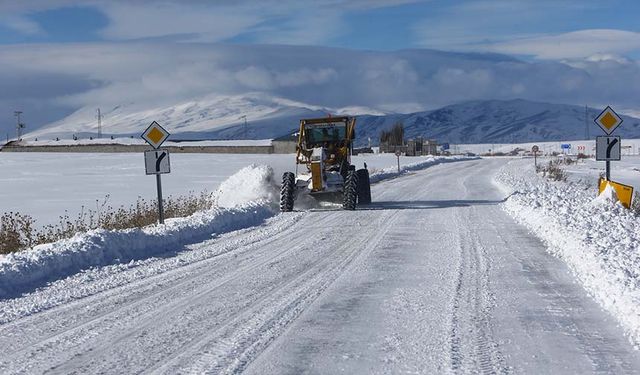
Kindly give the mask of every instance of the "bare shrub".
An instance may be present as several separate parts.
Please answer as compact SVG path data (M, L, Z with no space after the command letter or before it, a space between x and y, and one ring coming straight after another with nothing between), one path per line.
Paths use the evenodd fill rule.
M536 168L536 172L542 174L542 176L554 181L560 181L567 182L567 174L559 165L563 163L559 160L551 160L546 166L540 165Z
M4 213L0 218L0 253L5 254L25 248L33 246L36 242L37 237L35 233L34 226L35 220L28 215L24 215L14 212L10 212L8 213Z
M77 217L71 218L67 212L59 218L56 224L47 225L39 229L35 229L35 220L31 216L13 212L3 214L0 218L0 253L5 254L30 248L34 246L72 237L76 234L99 228L109 230L118 230L132 228L140 228L154 224L158 219L157 200L148 201L139 196L135 204L128 207L122 206L115 208L108 204L109 197L108 194L102 202L96 201L96 210L83 207ZM163 200L166 218L186 217L196 212L211 209L214 205L213 194L205 191L198 194L191 192L187 195L174 197L170 196Z

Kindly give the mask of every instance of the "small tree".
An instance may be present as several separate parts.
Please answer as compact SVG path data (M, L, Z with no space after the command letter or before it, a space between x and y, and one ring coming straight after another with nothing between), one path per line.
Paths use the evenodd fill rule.
M380 137L380 143L386 143L389 145L400 146L404 145L404 126L402 122L396 122L389 131L382 130Z

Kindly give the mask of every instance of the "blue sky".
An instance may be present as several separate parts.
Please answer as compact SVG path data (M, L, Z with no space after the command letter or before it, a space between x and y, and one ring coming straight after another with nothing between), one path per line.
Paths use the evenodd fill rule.
M617 54L635 58L639 57L637 16L640 12L640 2L631 0L608 1L546 0L487 0L473 1L417 0L387 1L383 0L361 1L322 0L316 1L146 1L90 1L59 0L39 1L25 0L0 5L0 44L90 42L146 40L184 42L195 41L237 43L267 43L332 46L355 49L390 50L410 48L433 48L445 50L504 52L528 57L571 58L581 54L541 53L541 49L554 49L554 45L576 44L570 33L580 32L586 36L579 40L585 55L592 52ZM594 36L588 33L594 30L629 33L624 36L636 42L627 46L607 45L610 35L604 32ZM517 49L513 45L524 40L526 45Z
M640 97L640 27L637 22L640 1L624 0L600 1L562 0L480 0L476 1L412 0L161 0L38 0L0 1L0 117L0 134L12 132L14 110L23 110L26 123L32 128L58 120L78 110L132 103L142 106L166 105L211 94L234 95L257 91L315 105L362 106L390 111L429 109L463 100L520 98L597 106L609 104L640 114L635 98ZM344 48L344 60L305 61L305 55L316 56L327 47ZM332 103L330 88L347 83L356 89L340 103ZM414 55L393 52L407 49L430 49L455 52L464 55ZM476 53L497 53L517 58L513 63L498 57L491 62L475 63ZM371 55L351 54L351 50L377 52ZM277 45L308 46L283 49ZM380 92L380 84L385 85L385 93ZM391 104L393 97L404 98Z

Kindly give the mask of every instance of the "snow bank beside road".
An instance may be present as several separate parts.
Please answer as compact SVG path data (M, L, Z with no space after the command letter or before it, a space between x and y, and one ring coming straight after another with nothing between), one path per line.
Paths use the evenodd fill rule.
M0 258L0 299L11 298L44 285L48 282L63 278L89 268L159 256L182 248L187 245L203 241L214 235L258 225L277 213L279 187L275 185L271 167L253 165L241 169L221 184L217 193L217 207L208 211L200 212L185 218L168 219L164 225L116 231L94 230L87 233L78 234L73 238L49 244L39 245L32 249L8 255ZM466 160L471 158L445 157L432 157L412 164L404 165L401 170L401 174L414 170L423 169L439 163ZM397 167L388 167L371 175L372 182L398 176Z
M629 335L630 340L637 348L640 344L640 224L636 215L611 199L595 198L596 191L581 184L554 183L537 176L529 164L524 169L521 161L515 161L506 166L496 177L497 182L514 193L504 204L504 209L542 239L548 246L551 253L565 261L578 279L599 304L614 316Z
M167 219L165 225L116 231L96 230L77 235L70 239L37 246L30 250L9 254L0 260L0 299L14 297L24 292L43 285L47 282L68 276L88 268L152 257L180 249L185 245L203 241L218 233L222 233L257 225L273 215L274 211L269 206L261 204L248 204L241 208L235 209L215 209L197 213L187 218Z
M258 225L276 213L274 196L273 173L269 166L247 166L233 175L221 185L218 195L219 207L183 218L167 219L165 225L151 226L145 228L111 231L99 229L77 235L70 239L37 246L32 249L8 255L0 259L0 299L13 297L53 280L63 278L88 268L152 257L180 249L186 245L203 241L216 234L228 232Z

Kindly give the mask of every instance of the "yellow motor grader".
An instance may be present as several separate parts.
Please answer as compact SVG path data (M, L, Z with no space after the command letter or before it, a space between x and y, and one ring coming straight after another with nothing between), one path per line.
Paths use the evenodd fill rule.
M280 210L284 212L293 210L294 202L299 194L309 194L320 201L342 201L343 208L347 210L355 210L357 204L366 204L371 202L371 196L369 174L365 163L365 168L356 171L355 166L351 164L351 156L352 144L355 137L355 125L356 121L355 117L342 116L301 120L296 151L296 172L285 172L283 176L280 198ZM303 171L298 171L299 165L304 165Z

